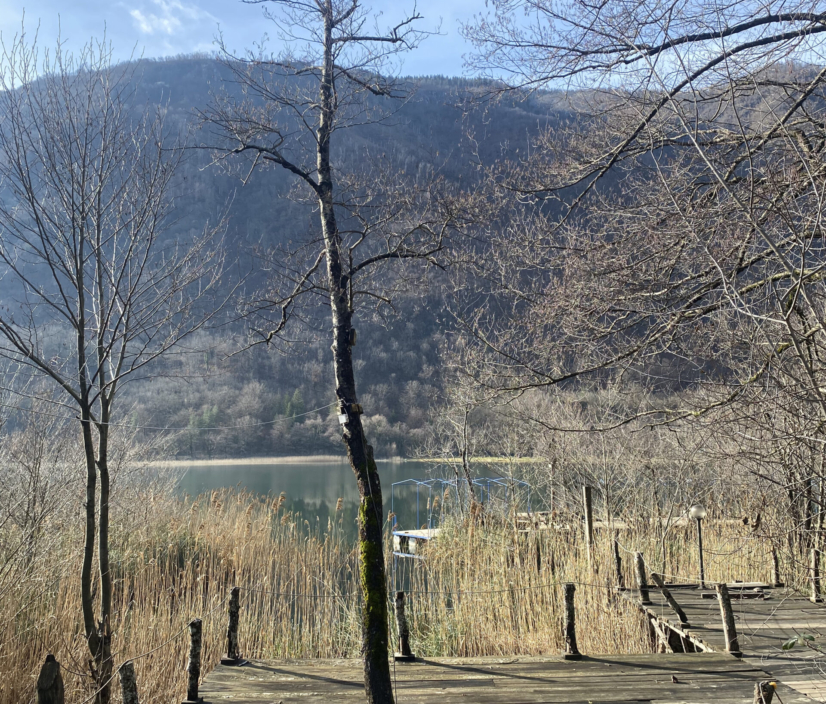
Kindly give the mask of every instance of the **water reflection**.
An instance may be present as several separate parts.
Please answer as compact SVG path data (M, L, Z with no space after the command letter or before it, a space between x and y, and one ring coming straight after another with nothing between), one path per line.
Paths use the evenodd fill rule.
M283 491L286 495L285 510L301 513L304 518L316 522L322 530L326 528L328 519L341 519L345 529L355 531L358 502L358 491L352 471L344 458L338 460L334 459L295 461L274 461L266 463L195 464L188 466L179 484L179 492L183 495L193 496L221 488L232 487L275 497ZM441 470L431 463L406 461L380 461L378 465L384 502L385 519L391 512L391 484L406 479L426 479L441 475ZM408 497L397 497L395 511L400 525L409 528L416 527L416 511L415 498L411 502ZM335 517L338 498L342 499L342 513Z
M344 458L287 458L267 460L233 461L187 465L177 490L183 495L193 496L223 488L235 488L274 498L282 492L286 493L285 510L297 513L324 532L330 520L340 520L343 529L355 536L358 505L358 491L352 471ZM454 477L453 471L444 465L434 463L399 460L378 462L384 503L384 514L386 521L393 511L396 519L396 528L406 530L427 527L429 517L433 518L432 527L438 525L438 516L448 500L455 505L457 499L455 487L447 490L453 498L448 497L444 486L424 487L417 493L414 483L396 487L395 502L391 490L393 483L411 479L422 480ZM515 500L521 511L530 506L530 496L506 483L492 493L490 487L476 487L473 492L486 504L491 500ZM493 464L479 465L480 476L501 477L505 467ZM336 516L336 504L342 498L341 512ZM466 489L461 498L462 505L467 505Z

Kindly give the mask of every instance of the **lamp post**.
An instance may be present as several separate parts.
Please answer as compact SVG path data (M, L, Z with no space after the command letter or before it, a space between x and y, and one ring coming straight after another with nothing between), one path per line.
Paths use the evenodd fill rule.
M693 504L689 510L689 516L697 522L699 557L700 579L700 587L701 589L705 588L704 577L703 547L702 538L702 520L706 517L707 513L705 507L700 504Z

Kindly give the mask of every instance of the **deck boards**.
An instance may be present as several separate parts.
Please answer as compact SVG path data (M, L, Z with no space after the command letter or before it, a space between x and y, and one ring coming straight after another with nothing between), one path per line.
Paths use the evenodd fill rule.
M448 704L475 702L481 704L576 704L590 702L604 704L752 704L755 681L775 678L779 683L777 692L783 704L799 704L826 701L826 675L822 674L810 651L799 648L782 654L780 645L797 633L826 634L826 607L780 590L767 590L768 599L733 600L743 659L726 654L719 609L716 599L703 599L699 589L673 587L672 592L685 611L692 626L685 631L715 653L596 656L568 662L557 656L540 657L442 658L394 664L397 704ZM359 660L287 660L279 661L253 661L242 667L219 666L207 676L200 690L205 702L241 704L326 704L364 701L361 664ZM675 624L677 620L657 591L652 589L648 613ZM637 598L633 592L626 592L627 598Z
M773 677L802 693L808 694L817 701L826 701L826 675L817 664L814 652L799 647L784 653L781 649L782 644L799 633L807 633L817 636L826 636L826 606L814 603L799 595L791 594L780 588L766 588L766 599L733 599L732 603L740 648L744 655L744 660L766 671ZM700 591L692 588L672 588L672 594L685 612L691 627L685 629L686 633L718 652L726 650L719 605L716 599L703 599ZM650 596L655 605L647 607L649 613L674 623L678 620L657 590L651 590ZM636 592L627 592L628 598L636 598Z
M469 659L430 659L413 663L397 663L394 669L398 704L449 704L456 702L560 703L565 702L639 702L713 704L752 703L754 682L767 678L761 669L725 654L673 654L595 657L573 662L547 657L481 658ZM352 660L307 660L303 661L254 661L241 668L219 667L209 675L201 690L205 701L249 704L357 702L364 699L360 661ZM785 704L811 702L809 698L784 687L780 692Z

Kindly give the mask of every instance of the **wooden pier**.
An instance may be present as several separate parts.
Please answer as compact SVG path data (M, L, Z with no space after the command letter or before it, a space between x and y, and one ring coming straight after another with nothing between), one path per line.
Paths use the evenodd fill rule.
M559 703L611 702L615 704L647 702L662 704L753 704L756 682L777 681L775 701L792 704L826 701L826 675L820 675L812 651L799 647L782 654L781 645L796 634L826 635L826 608L807 599L767 587L757 593L755 585L731 585L732 602L742 658L725 652L726 646L718 600L712 591L669 585L674 596L685 611L689 626L683 627L656 587L651 587L651 605L640 607L660 639L662 654L641 655L585 656L580 660L563 660L562 655L542 657L434 658L392 664L398 704L450 704L454 702ZM241 667L218 666L205 680L200 691L205 702L243 704L329 704L333 702L364 701L361 663L357 660L284 660L280 661L253 661ZM626 597L638 601L636 592L625 592Z
M728 586L743 661L768 673L774 679L819 702L826 701L826 662L817 663L817 653L807 648L798 646L788 651L782 651L782 645L790 639L801 634L813 635L822 645L826 630L826 609L823 604L762 584L732 583ZM650 587L650 598L653 604L643 608L664 637L662 644L667 652L674 649L666 640L675 641L673 633L695 646L698 651L724 652L726 648L718 599L714 589L700 590L694 585L680 587L671 585L670 590L685 613L690 626L682 628L676 615L656 588ZM630 599L638 600L637 592L625 592Z
M395 664L396 698L398 704L517 703L608 702L622 704L634 702L705 704L752 704L755 683L768 678L760 668L724 654L652 655L587 657L579 661L564 661L559 657L442 658ZM240 668L219 667L209 675L200 692L206 702L244 704L363 702L365 698L360 661L352 660L303 660L299 661L254 661ZM787 687L779 686L778 691L785 704L811 704L812 700Z

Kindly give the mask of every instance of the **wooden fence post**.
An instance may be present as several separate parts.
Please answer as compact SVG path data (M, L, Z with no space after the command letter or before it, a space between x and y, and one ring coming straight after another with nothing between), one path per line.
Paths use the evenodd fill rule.
M776 548L773 546L771 550L772 564L772 586L777 587L782 587L783 583L780 576L779 557Z
M60 666L53 654L48 654L41 668L36 685L38 704L64 704L64 684L60 670Z
M636 576L641 601L642 605L652 605L645 573L645 565L642 553L640 552L635 552L634 557Z
M188 680L186 699L181 704L199 704L202 700L198 694L201 669L202 635L202 620L196 619L189 624L190 638L190 647L188 664L187 668Z
M232 587L229 604L229 619L227 631L227 653L221 660L221 664L230 666L239 665L242 661L239 653L238 638L238 631L240 607L240 587Z
M618 538L618 532L614 530L613 547L613 557L616 576L617 588L620 590L626 590L624 578L622 571L622 559L620 554L620 550Z
M575 609L574 602L575 584L567 582L564 587L565 623L565 642L566 650L563 656L564 660L580 660L582 657L578 649L577 645L575 623Z
M594 534L593 519L592 494L592 487L588 486L583 486L583 499L585 522L585 530L586 546L588 554L589 566L593 569L594 558L593 553Z
M134 666L133 661L126 661L119 667L119 676L120 680L123 704L139 704L138 694Z
M652 580L658 588L669 605L676 614L680 620L680 626L683 628L690 627L684 610L680 606L671 593L666 587L662 578L660 575L652 572L651 575Z
M394 654L394 660L399 661L411 661L416 659L410 648L409 639L409 628L405 612L405 596L403 591L397 591L395 599L395 614L398 632L399 642L399 651Z
M720 583L716 585L716 590L721 611L721 615L723 623L724 636L726 644L726 651L737 657L741 656L733 611L730 597L726 583Z
M820 589L819 552L816 548L811 548L810 553L810 573L811 593L810 600L815 603L819 603L823 601L820 593Z
M771 704L772 702L775 690L775 683L771 681L762 681L755 684L753 704Z
M518 639L519 637L519 608L515 588L513 582L508 582L508 591L512 625Z

